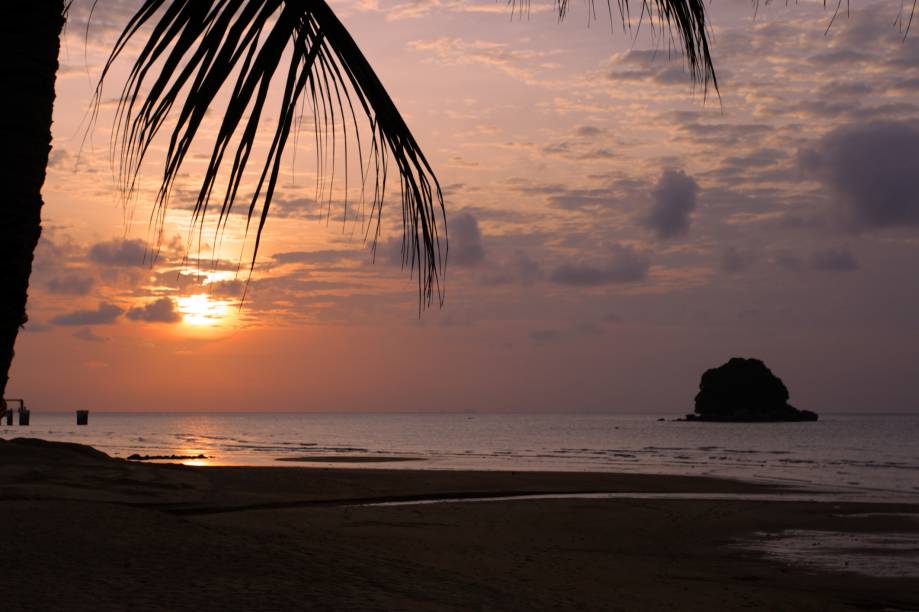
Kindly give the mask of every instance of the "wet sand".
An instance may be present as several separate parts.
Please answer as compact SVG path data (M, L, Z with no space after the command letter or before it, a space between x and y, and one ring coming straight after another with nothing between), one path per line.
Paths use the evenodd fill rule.
M919 535L918 505L768 499L535 499L382 506L362 505L387 501L597 492L748 494L783 493L781 488L717 479L625 474L477 472L302 467L252 468L204 468L136 463L112 459L85 446L0 440L0 505L2 516L0 591L4 610L233 610L238 609L431 610L792 610L919 609L919 578L872 576L787 564L737 544L762 532L801 531Z
M315 463L319 464L330 463L385 463L411 461L423 461L423 458L396 456L339 456L317 455L315 456L308 456L286 457L277 458L275 461L301 463Z

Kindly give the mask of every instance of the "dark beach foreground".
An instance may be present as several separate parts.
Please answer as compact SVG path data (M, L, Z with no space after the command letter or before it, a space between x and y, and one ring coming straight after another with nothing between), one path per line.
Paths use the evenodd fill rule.
M303 467L255 468L211 468L141 464L113 459L86 446L29 440L0 441L0 506L2 517L0 590L4 610L233 610L245 609L410 610L682 610L743 609L774 610L919 609L919 581L914 577L877 577L789 565L737 545L757 533L790 530L913 534L919 542L919 505L800 500L780 489L728 480L626 474L322 469ZM629 492L637 496L611 499L538 499L375 506L366 503L569 492ZM779 494L773 499L704 499L709 494ZM685 493L703 497L641 498L640 493Z

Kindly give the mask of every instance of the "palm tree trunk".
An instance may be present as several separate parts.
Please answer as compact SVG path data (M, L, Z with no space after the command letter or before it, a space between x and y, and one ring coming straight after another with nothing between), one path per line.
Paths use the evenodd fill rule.
M51 127L60 37L64 22L64 0L4 0L0 22L0 78L4 111L0 115L0 182L3 192L0 202L0 399L5 392L16 338L21 326L27 321L26 301L34 251L41 233L40 216L43 201L41 195L51 143Z

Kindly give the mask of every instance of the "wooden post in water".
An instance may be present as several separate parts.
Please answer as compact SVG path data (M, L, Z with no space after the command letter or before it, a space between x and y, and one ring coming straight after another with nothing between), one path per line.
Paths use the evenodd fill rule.
M76 410L76 423L78 426L87 425L88 423L88 418L89 410Z
M6 426L13 426L13 411L11 406L12 402L20 404L17 411L19 416L18 424L24 426L28 426L29 422L30 412L22 399L4 399L3 402L6 407Z

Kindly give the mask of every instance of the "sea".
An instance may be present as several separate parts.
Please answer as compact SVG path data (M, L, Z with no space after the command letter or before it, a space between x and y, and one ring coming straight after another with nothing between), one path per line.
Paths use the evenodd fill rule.
M672 415L625 414L415 413L132 413L92 412L87 426L76 426L75 413L32 412L30 426L0 426L0 438L31 437L88 444L116 457L174 455L200 458L179 460L192 465L361 467L395 469L453 469L586 471L700 475L832 490L860 497L919 500L919 414L823 414L818 422L745 424L677 422ZM394 457L410 459L397 462L349 463ZM307 462L279 462L290 458L307 458Z

